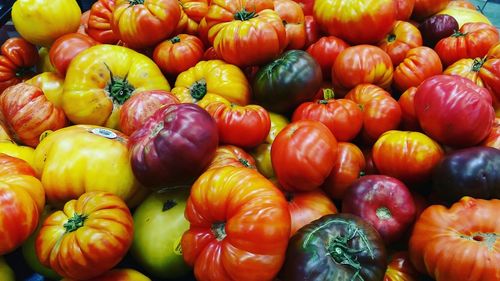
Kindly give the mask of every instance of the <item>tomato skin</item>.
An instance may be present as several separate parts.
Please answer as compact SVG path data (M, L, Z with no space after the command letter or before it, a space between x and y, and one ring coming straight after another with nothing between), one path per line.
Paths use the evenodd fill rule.
M448 75L456 75L464 77L470 80L480 87L485 87L485 86L480 74L480 71L484 62L482 59L478 58L474 59L469 58L465 58L457 61L448 67L444 70L443 74Z
M187 70L191 67L195 66L202 58L204 53L204 47L202 41L195 36L186 34L179 34L174 37L159 44L155 48L153 55L153 59L163 72L172 75L176 76L180 73Z
M237 167L244 167L252 169L257 169L255 159L243 149L239 147L232 145L221 145L216 149L215 155L210 164L207 170L219 168L228 166Z
M393 254L390 259L383 281L419 281L421 277L414 267L411 263L408 251L400 251Z
M311 15L306 15L304 20L304 24L306 32L306 38L304 46L304 49L308 48L308 47L314 43L320 38L321 34L320 29L317 23L315 18Z
M421 127L428 136L445 145L456 147L465 147L477 144L487 137L492 127L495 116L490 93L485 89L478 86L468 79L459 76L437 75L425 80L417 89L415 96L415 111Z
M381 49L377 47L369 45L357 45L343 50L338 56L333 66L332 73L332 81L337 92L342 98L342 89L346 92L360 84L365 83L371 83L385 89L389 88L392 82L393 76L393 67L391 59L388 54Z
M384 39L378 43L378 46L387 53L390 57L394 67L398 66L405 58L407 53L412 49L423 45L422 37L417 27L412 24L408 22L400 21L396 21L394 27Z
M396 20L405 21L409 19L413 11L415 3L415 0L395 0L397 9Z
M311 120L300 120L289 124L278 134L271 147L271 157L273 169L278 180L283 189L289 191L307 191L312 190L320 186L328 176L333 168L337 154L337 142L335 138L328 128L320 122Z
M64 277L76 279L89 279L99 276L114 267L125 255L132 243L133 235L133 218L125 202L115 195L104 192L89 192L82 195L76 200L67 201L63 210L54 212L44 222L36 239L35 246L37 256L42 264L50 267L59 274ZM103 244L107 247L98 246Z
M393 84L398 90L405 91L411 87L416 87L422 83L425 79L442 73L443 68L438 54L432 49L428 47L423 46L412 49L408 51L404 60L404 61L399 64L394 71Z
M419 25L419 29L421 33L424 40L426 46L433 48L441 39L451 36L459 27L457 20L453 17L449 15L443 14L437 14L426 19Z
M423 19L432 15L446 8L450 0L415 0L414 8L413 9L412 18L419 20Z
M500 150L500 118L496 116L493 126L489 135L482 143L482 145L492 147Z
M474 7L474 4L467 0L453 0L448 3L447 8L450 7L456 7L465 8L473 10L475 10L477 9L475 5Z
M137 271L133 269L113 269L97 277L92 278L93 281L150 281L152 280L148 277ZM60 281L77 281L77 280L65 278Z
M31 76L31 71L28 70L37 63L39 59L39 55L36 47L24 39L19 37L14 37L6 40L1 46L0 65L0 93L2 93L6 88L19 83Z
M177 27L173 34L185 33L192 35L197 35L200 21L203 19L208 11L209 4L207 0L180 0L179 3L181 10L181 16Z
M190 228L183 236L181 242L184 259L190 266L194 266L194 273L197 280L203 281L207 280L272 281L282 266L290 232L290 215L286 200L281 192L268 180L254 170L245 168L224 167L207 171L200 176L191 188L191 194L188 199L185 216L190 223Z
M473 9L466 8L460 7L446 7L448 8L442 10L437 14L444 14L452 16L456 19L459 25L459 27L462 27L465 23L480 22L488 24L492 24L489 19L475 8ZM452 3L456 1L453 1L449 3Z
M335 61L340 52L351 46L341 39L337 37L333 36L326 36L320 38L309 46L306 51L319 63L321 67L324 80L329 80L332 76L332 68Z
M419 125L415 110L414 101L415 94L417 90L417 87L410 87L402 94L398 100L402 113L401 125L404 130L411 131L421 131L420 125Z
M280 17L284 22L286 31L287 43L286 49L301 49L304 47L306 40L306 30L304 24L305 19L304 17L304 13L300 5L292 0L273 0L274 5L274 9Z
M89 16L88 25L85 30L88 35L98 42L105 44L115 44L119 41L119 37L112 29L111 24L113 12L115 8L115 0L97 0L91 7Z
M336 36L344 40L353 45L368 44L375 44L383 38L391 29L396 18L397 9L394 0L367 0L353 1L331 0L316 0L313 9L313 15L317 20L319 25L331 35ZM368 25L370 28L370 32L365 32Z
M500 206L500 200L496 199L487 200L464 197L459 201L453 204L449 209L441 205L434 205L427 208L417 220L409 242L409 252L412 263L419 272L427 273L438 281L451 280L461 280L466 276L467 280L474 281L497 281L500 274L500 257L499 253L500 243L499 239L493 240L491 236L500 232L500 220L497 211ZM470 251L475 255L463 255L464 250Z
M95 40L88 36L82 34L76 33L69 33L58 38L52 45L49 52L49 56L51 63L55 68L60 75L65 76L68 67L74 57L83 51L93 46L98 44Z

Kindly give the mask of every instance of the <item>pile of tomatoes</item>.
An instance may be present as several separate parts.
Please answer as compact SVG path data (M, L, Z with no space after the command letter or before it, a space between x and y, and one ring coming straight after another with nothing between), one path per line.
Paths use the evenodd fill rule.
M165 280L192 276L201 281L387 280L500 281L500 32L468 1L427 0L98 0L83 15L75 0L18 0L12 8L12 21L20 37L10 38L0 46L0 281L14 280L14 274L1 257L21 248L28 265L43 276L56 280ZM116 267L127 255L138 265L128 269Z

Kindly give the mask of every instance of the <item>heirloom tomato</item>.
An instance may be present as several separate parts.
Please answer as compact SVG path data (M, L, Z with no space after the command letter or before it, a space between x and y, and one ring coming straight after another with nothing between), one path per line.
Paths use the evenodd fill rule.
M151 279L143 274L133 269L115 269L107 272L102 275L92 278L92 281L151 281ZM60 281L77 281L79 280L65 278Z
M383 242L376 230L370 225L359 217L349 214L331 214L314 221L301 228L290 240L286 253L286 260L278 276L280 280L293 281L342 280L362 280L369 281L382 280L386 267L386 250Z
M387 92L378 86L370 84L359 84L347 94L345 98L353 101L359 105L363 113L363 127L361 133L367 142L375 142L381 134L387 131L398 128L401 118L401 109L397 101Z
M168 278L170 279L183 277L191 270L185 263L183 259L180 243L182 235L189 227L189 223L184 217L184 211L186 207L186 202L189 195L189 187L182 187L174 190L164 190L160 192L155 192L149 195L136 209L133 215L135 232L131 250L132 255L147 272L158 278Z
M484 15L479 11L475 9L472 9L460 7L447 7L439 12L438 14L444 14L449 15L456 19L459 25L459 27L461 27L466 23L480 22L488 24L492 24L486 16ZM456 2L454 1L453 1L449 3Z
M93 46L98 44L95 40L90 37L89 36L77 33L69 33L58 38L52 45L49 52L49 56L51 63L57 71L57 72L63 76L65 76L67 70L73 58L83 51Z
M183 34L179 34L174 37L162 42L156 46L153 55L153 59L163 72L175 76L184 71L185 71L194 66L200 61L201 61L204 53L204 47L202 41L194 35Z
M181 9L178 1L172 0L116 0L114 9L112 13L111 26L113 31L118 37L118 38L128 46L134 48L143 48L153 46L172 35L181 17Z
M150 58L125 47L102 44L86 49L73 59L71 64L67 70L62 98L62 107L68 118L75 124L89 124L103 126L115 129L118 127L121 107L131 96L138 92L149 90L170 90L170 86L158 67Z
M119 127L123 133L130 136L135 131L142 127L146 120L160 108L167 105L180 103L178 99L172 94L166 91L157 90L140 92L130 97L123 105L121 110Z
M210 47L204 51L203 57L202 60L207 60L205 61L212 60L221 60L223 59L219 56L218 56L213 47L212 45L211 47Z
M417 27L412 24L408 22L402 21L396 21L394 27L384 39L378 43L378 46L387 53L390 57L394 67L400 64L405 58L408 51L412 49L423 45L422 37Z
M69 33L76 32L80 25L81 15L81 11L77 1L71 0L17 0L12 7L12 20L17 32L25 39L33 44L48 47L58 38L63 35Z
M207 170L212 169L228 166L239 167L246 167L252 169L256 169L256 163L253 157L244 150L243 149L233 145L221 145L216 149L215 155L210 164Z
M47 100L51 102L54 106L60 108L62 105L62 97L64 82L64 78L54 72L44 72L35 76L30 79L25 81L25 83L35 86L41 89L43 93Z
M306 33L306 36L304 48L306 48L317 41L321 36L322 35L319 27L317 23L315 18L311 15L306 15L304 20L304 24Z
M419 86L425 79L442 73L443 69L440 58L434 50L428 47L422 46L411 49L407 52L405 58L394 70L393 83L395 88L403 92L409 88Z
M0 95L7 87L17 84L30 77L32 74L31 68L36 65L39 59L39 55L36 47L22 38L16 37L5 40L0 49L1 50L0 61Z
M334 36L326 36L320 38L309 46L306 51L319 63L321 67L324 80L330 80L332 76L332 68L335 61L340 52L349 47L350 47L346 42L339 38Z
M425 45L429 47L433 48L439 40L451 36L455 31L459 29L459 25L455 18L449 15L442 14L438 14L428 18L419 25L419 29L424 40Z
M394 0L362 0L354 1L332 0L317 0L314 2L313 13L319 25L331 35L336 36L354 45L365 44L375 44L381 40L392 28L397 16L397 8Z
M0 279L4 281L15 281L15 276L14 272L5 261L3 257L0 256Z
M57 211L50 215L44 222L36 239L35 246L37 256L42 264L51 268L61 276L80 280L94 278L113 268L124 257L132 243L133 235L133 218L125 202L117 196L107 192L89 192L83 194L76 200L70 200L64 206L63 210Z
M489 135L480 145L492 147L500 150L500 117L496 117L492 129Z
M395 0L397 9L396 16L396 20L405 21L409 19L413 11L415 3L416 0Z
M312 190L320 186L328 176L333 168L337 154L337 141L334 136L327 127L318 121L308 120L301 120L288 124L276 137L271 148L271 154L272 166L278 181L284 190L295 191L307 191Z
M0 153L1 153L17 158L21 159L27 162L30 166L34 168L34 150L32 147L26 146L21 146L16 144L15 142L11 141L2 140L1 142L0 140Z
M421 280L421 277L412 264L409 257L409 253L406 251L400 251L395 253L390 257L388 266L383 281L417 281Z
M393 77L393 65L390 56L380 48L369 45L359 45L347 48L339 54L333 65L332 72L332 80L337 93L341 95L360 84L365 83L370 83L386 89L390 88Z
M239 66L248 66L266 64L279 56L288 43L286 30L281 18L274 9L274 4L272 0L244 0L240 1L226 0L212 0L205 18L207 23L208 33L208 38L218 55L222 57L226 62Z
M421 20L428 17L433 15L446 8L450 0L415 0L415 2L412 14L412 18L413 18L417 20Z
M488 200L476 199L469 197L464 197L448 209L441 205L434 205L427 208L416 221L409 243L409 250L411 261L417 270L428 274L437 281L459 280L480 281L495 281L499 279L500 273L500 240L497 235L500 231L500 217L498 213L500 206L500 200L496 199Z
M161 108L148 118L144 125L130 136L131 160L133 172L139 181L150 188L157 189L182 184L189 184L207 168L215 154L219 139L217 132L217 124L207 111L194 104L172 104Z
M485 89L478 86L468 79L459 76L437 75L425 80L417 89L414 100L415 110L419 123L423 130L428 136L445 145L456 147L463 147L472 146L477 144L487 137L491 130L495 116L490 93Z
M1 142L7 141L8 142L14 142L14 141L11 136L6 124L4 120L1 120L3 118L0 118L0 143Z
M415 94L417 90L417 87L410 87L399 97L398 102L400 106L402 114L401 125L404 130L411 131L421 131L416 114L415 110L414 101Z
M204 109L210 102L217 101L222 101L226 98L229 102L241 105L249 104L251 92L250 86L248 81L241 69L234 65L225 62L221 60L210 60L208 61L199 61L196 65L181 73L177 77L172 93L183 103L195 103Z
M45 189L48 201L56 205L61 205L71 199L77 198L85 192L96 191L104 191L113 193L126 200L132 205L139 203L144 197L144 191L134 177L130 163L128 146L128 137L117 131L97 126L87 125L73 125L48 134L35 149L35 167Z
M482 57L487 54L491 47L498 43L499 39L499 32L494 26L484 23L465 23L460 29L450 36L439 41L434 48L446 67L463 58L471 58Z
M321 187L331 198L342 200L346 191L352 183L356 181L359 177L363 176L366 164L365 158L363 152L354 144L346 142L338 142L338 151L334 166L330 174Z
M300 5L302 9L305 16L312 16L313 14L313 10L314 0L293 0L296 2Z
M198 31L198 27L200 22L204 17L208 11L209 1L205 0L178 0L181 10L181 16L179 22L175 31L173 32L177 34L184 33L192 35L197 35Z
M38 63L36 64L35 69L37 73L49 72L53 72L55 73L56 71L53 65L51 64L49 54L49 49L45 47L41 47L38 51L39 57Z
M25 242L28 238L35 230L39 221L39 217L45 205L45 199L44 188L41 183L35 176L35 171L26 161L0 153L0 241L0 255L6 254L14 250Z
M42 89L34 85L23 82L7 88L0 97L0 111L7 124L14 139L24 144L34 147L38 145L41 135L48 130L57 130L66 126L68 122L62 109L54 104L44 93Z
M189 230L183 234L181 243L184 259L189 265L194 267L194 276L201 281L268 281L273 280L283 264L286 249L290 233L290 215L286 200L280 190L275 187L271 182L254 170L245 168L224 167L206 171L197 180L191 188L191 193L186 206L185 216L190 224Z
M86 33L95 40L101 43L106 44L116 44L119 39L118 35L113 31L111 26L112 16L115 6L116 0L97 0L91 7L89 16L88 25L86 29Z
M219 142L223 144L229 144L239 146L245 148L252 148L264 142L270 131L270 120L269 113L262 107L258 105L253 105L240 106L226 102L214 102L209 104L205 109L214 119L218 128Z
M273 0L274 5L274 9L278 14L282 20L284 25L285 25L287 41L286 49L301 49L304 47L306 39L306 32L304 24L305 19L303 11L299 4L291 0Z

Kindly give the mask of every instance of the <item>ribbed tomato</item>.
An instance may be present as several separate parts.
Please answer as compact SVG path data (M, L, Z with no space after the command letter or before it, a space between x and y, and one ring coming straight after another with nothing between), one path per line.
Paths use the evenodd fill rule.
M243 149L233 145L221 145L216 149L215 155L207 169L214 169L228 166L237 167L244 167L252 169L257 169L255 159Z
M36 65L39 59L39 55L36 47L24 39L19 37L14 37L6 40L1 46L0 65L0 93L10 86L17 84L26 79L32 75L30 68Z
M177 27L174 34L186 33L192 35L197 35L200 21L202 20L208 11L209 1L205 0L178 0L181 10L181 16Z
M396 21L395 25L389 33L383 40L378 43L378 46L387 53L390 57L394 67L400 64L405 58L408 51L412 49L417 47L422 46L423 42L421 34L417 27L412 24L408 22L402 21Z
M402 113L401 125L404 130L413 131L420 131L420 126L417 119L415 111L414 102L414 97L418 87L410 87L402 94L398 100Z
M286 30L287 44L286 49L301 49L304 47L306 40L306 30L304 24L305 19L304 17L304 13L300 5L292 0L273 0L274 5L274 9L278 14L283 21Z
M111 26L112 16L115 6L115 0L97 0L91 7L89 16L88 25L85 31L91 37L95 40L101 43L106 44L114 44L118 42L119 38L117 34L113 31Z
M204 52L204 47L202 41L195 36L186 34L179 34L174 37L162 42L155 47L153 55L153 59L163 72L175 76L184 71L185 71L194 66L202 59Z
M418 87L425 79L442 73L443 68L439 57L435 51L429 47L421 46L412 49L408 51L403 61L398 65L394 71L393 84L397 89L403 92L404 91L411 87Z

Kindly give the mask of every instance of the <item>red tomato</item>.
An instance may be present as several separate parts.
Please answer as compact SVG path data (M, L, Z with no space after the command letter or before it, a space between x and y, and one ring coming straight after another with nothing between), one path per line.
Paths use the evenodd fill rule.
M395 129L398 127L401 120L401 109L397 101L387 92L378 86L370 84L360 84L350 91L345 98L352 100L359 105L363 112L363 124L362 135L367 142L374 142L384 132Z
M346 42L341 39L334 36L329 36L325 37L322 37L317 41L308 47L306 51L319 63L321 67L324 80L330 80L332 76L332 68L336 59L340 52L349 47L350 47Z
M492 46L498 43L499 39L499 33L495 26L484 23L475 22L477 23L467 23L462 26L459 31L457 31L449 37L441 39L434 48L445 66L449 66L460 59L465 58L471 58L482 57L486 55Z
M425 79L442 73L442 65L439 57L435 51L428 47L422 46L414 48L407 52L406 57L395 69L393 79L393 84L399 91L405 91L411 87L416 87L422 83Z
M57 72L63 76L65 76L67 70L73 58L83 51L93 46L99 44L95 40L88 36L78 33L69 33L58 38L52 45L49 52L49 56L51 63L57 71Z
M180 34L159 44L154 48L153 58L155 62L160 68L165 73L175 76L184 71L196 65L200 61L202 60L204 53L204 47L202 41L195 36L186 34Z
M394 66L398 65L405 59L406 55L409 50L417 47L422 46L423 43L421 34L417 27L412 24L408 22L401 21L397 21L390 33L382 40L377 45L389 55Z
M35 66L39 59L39 54L36 47L24 39L19 37L7 39L1 46L0 65L0 94L7 88L20 82L30 77L32 73L30 70L31 67Z
M304 47L306 39L306 32L304 24L305 19L304 17L304 13L300 5L295 2L291 0L273 0L274 4L274 9L282 19L285 26L287 39L288 43L286 49L301 49Z
M338 56L333 66L332 73L332 80L336 90L341 92L336 92L342 96L342 89L349 90L363 83L370 83L381 87L385 89L389 88L392 82L393 76L393 67L392 62L388 54L381 49L377 47L369 45L358 45L343 50Z
M226 144L230 144L246 148L254 147L264 142L269 132L271 124L269 114L264 108L258 105L251 105L241 106L227 102L212 102L204 109L213 117L217 124L220 143Z
M90 10L86 11L87 12L82 13L80 20L80 26L76 32L84 35L88 35L86 32L87 27L88 29L88 25L90 14Z
M304 25L305 25L306 37L304 48L306 48L317 41L320 37L321 32L319 27L314 17L310 15L306 15Z
M213 47L209 47L209 48L205 50L202 60L207 60L205 61L212 60L222 60L222 59L217 53Z
M338 152L334 167L322 186L322 189L326 191L331 198L342 200L346 191L352 183L356 181L360 176L364 175L364 172L366 164L365 158L362 151L354 144L346 142L338 142Z
M414 98L417 88L415 87L410 87L401 95L398 101L402 112L402 129L410 131L419 131L420 127L416 116L414 104Z
M418 20L421 20L434 14L446 8L450 0L416 0L414 6L413 10L412 17Z
M305 16L312 16L313 14L313 10L314 0L293 0L298 3L299 3L302 9Z
M111 26L112 16L115 6L115 0L98 0L93 4L91 8L88 22L88 26L86 29L86 33L95 40L101 43L106 44L116 44L119 39L118 35L114 33Z
M278 180L283 189L293 191L308 191L319 187L323 183L330 173L333 168L337 154L337 142L335 138L328 128L320 122L309 120L300 120L289 124L276 136L271 148L271 158L273 169Z
M398 252L394 253L390 259L383 281L417 281L421 280L421 277L412 264L410 260L408 252L404 251L405 252Z
M217 148L215 155L207 169L214 169L228 166L237 167L244 167L252 169L257 169L255 159L243 149L233 145L222 145Z
M396 20L398 20L405 21L409 19L413 11L415 3L415 0L396 0L397 13L396 14Z
M496 148L500 150L500 117L496 117L493 126L489 135L481 144L482 145Z
M172 94L166 91L160 90L154 90L150 91L145 91L134 94L123 104L120 113L120 117L119 126L121 131L126 135L130 135L144 124L148 118L156 112L160 108L167 105L180 103L180 101Z

